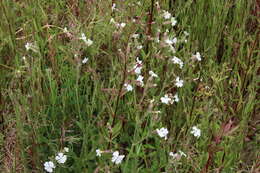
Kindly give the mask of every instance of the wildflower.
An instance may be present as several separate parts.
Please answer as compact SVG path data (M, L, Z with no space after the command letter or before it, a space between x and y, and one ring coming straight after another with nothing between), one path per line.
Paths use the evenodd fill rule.
M192 59L194 59L198 61L201 61L202 60L201 56L199 52L195 52L197 53L194 55L192 55Z
M149 71L149 75L152 77L158 78L157 77L159 76L152 71Z
M165 138L166 141L167 138L167 134L169 133L167 129L168 128L162 128L160 129L156 129L157 134L162 138Z
M186 157L188 156L183 152L180 150L179 151L180 155Z
M137 66L136 64L135 69L136 70L134 70L136 74L141 74L141 72L142 66Z
M164 11L163 15L164 19L170 19L171 17L171 13L167 12L169 11Z
M82 33L80 39L84 41L87 40L87 39L84 33Z
M96 152L96 156L101 157L101 153L102 153L100 149L97 149Z
M165 43L169 45L176 44L177 42L177 38L176 37L172 39L169 38L165 39Z
M142 61L138 59L140 58L138 56L136 59L137 63L142 65Z
M116 8L116 4L114 3L113 2L111 10L114 11Z
M116 27L120 28L124 28L126 25L126 23L116 23Z
M25 46L25 47L27 51L30 50L30 49L32 45L32 43L28 43L28 41Z
M23 56L22 59L26 66L28 66L27 60L25 56Z
M184 64L182 60L175 56L170 60L175 64L178 64L181 69L183 68L183 64Z
M68 30L66 26L63 30L64 33L68 33Z
M38 50L37 46L32 43L27 42L25 45L26 51L33 50L31 51L37 52Z
M55 161L56 159L58 163L62 164L66 162L67 158L67 156L60 152L60 154L59 152L55 158Z
M111 17L110 22L110 23L115 24L116 23L113 17L112 19Z
M87 46L91 46L93 43L93 41L89 39L87 39L84 33L82 33L80 38L79 39L83 40L86 44Z
M68 147L64 147L64 151L67 152L69 152L69 148Z
M142 61L138 59L140 58L137 57L136 59L137 63L135 64L134 68L133 68L136 74L141 74L142 65Z
M139 36L139 34L133 34L132 37L133 38L137 39Z
M180 150L176 153L170 152L169 154L172 158L173 159L178 159L179 160L182 156L187 157L187 155L183 152Z
M183 80L180 80L179 76L178 78L177 76L175 85L178 87L182 87L184 82Z
M171 17L171 25L174 26L177 24L177 19L176 21L175 17Z
M89 59L85 57L82 61L82 64L86 64L88 60Z
M120 25L123 29L126 25L126 23L121 23Z
M124 155L119 155L119 153L120 152L116 151L114 153L113 151L113 156L111 160L112 162L116 164L120 164L124 158L126 156Z
M199 138L201 135L201 130L199 129L195 126L193 126L192 128L191 135L192 133L195 137Z
M172 102L172 99L167 95L169 94L165 94L165 96L160 98L161 102L165 104L168 104Z
M143 48L143 47L144 46L140 45L138 46L137 47L138 51L139 50Z
M178 94L176 94L173 96L173 100L176 102L179 102L179 99Z
M127 91L132 91L133 89L132 85L125 83L124 85Z
M177 153L170 152L169 155L170 156L173 158L171 159L175 159L179 157L179 154Z
M137 81L141 84L142 87L144 85L143 80L144 77L141 75L140 74L136 80Z
M186 31L184 31L184 35L187 36L189 36L189 33Z
M51 161L47 162L44 163L44 168L47 172L52 173L54 168L55 168L55 166L53 162Z

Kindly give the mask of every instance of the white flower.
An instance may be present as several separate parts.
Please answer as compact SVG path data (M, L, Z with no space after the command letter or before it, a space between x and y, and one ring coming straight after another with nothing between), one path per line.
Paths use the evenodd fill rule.
M136 61L137 61L134 67L133 68L134 72L137 74L141 74L142 65L142 61L140 60L139 59L137 56Z
M97 149L96 152L96 156L101 157L102 151L99 149Z
M177 38L175 36L173 39L167 38L165 39L165 43L169 45L176 44L177 42Z
M173 44L172 43L172 42L168 37L166 40L165 38L165 43L169 45Z
M180 155L186 157L188 156L183 152L180 150L179 151Z
M133 38L137 39L139 36L139 34L133 34L132 37Z
M116 4L114 3L113 2L111 10L114 11L116 8Z
M126 23L116 23L116 27L120 28L124 28L126 25Z
M116 151L114 153L113 151L113 156L111 160L112 162L116 164L120 164L124 158L126 156L124 155L119 155L119 153L120 152Z
M122 23L120 24L121 28L124 28L126 25L126 23Z
M67 158L67 156L60 152L60 154L59 152L55 158L55 161L56 159L58 163L62 164L66 162Z
M44 168L47 172L52 173L54 168L55 168L55 166L53 162L51 161L47 162L44 163Z
M112 19L111 17L110 22L110 23L115 24L116 23L113 17Z
M169 11L164 11L163 15L164 19L170 19L171 17L171 13L167 12Z
M137 47L138 51L139 50L143 48L143 47L144 46L140 45L138 46Z
M202 60L201 56L199 52L195 52L197 53L194 55L192 55L192 58L198 61L201 61Z
M142 87L144 85L143 80L144 77L141 75L140 74L136 80L137 81L141 84Z
M132 91L133 89L132 85L125 83L124 85L127 91Z
M88 38L85 42L87 46L91 46L93 43L93 41L89 39Z
M138 59L140 58L138 57L136 58L137 64L138 64L142 65L142 61Z
M32 45L32 43L28 43L28 41L25 46L25 47L27 51L30 50L30 49Z
M64 147L64 151L67 152L69 152L69 148L68 147Z
M39 51L38 50L38 47L32 43L27 42L25 45L25 47L27 51L31 50L35 52Z
M199 129L195 126L193 126L192 128L191 135L192 133L195 137L199 138L201 135L201 130Z
M68 33L68 30L66 26L63 30L64 33Z
M189 36L189 33L186 31L184 31L184 35L187 36Z
M142 66L137 67L139 66L135 66L135 70L134 70L136 74L141 74L141 72Z
M93 43L93 41L89 39L87 39L84 33L82 33L80 38L79 39L83 40L86 44L87 46L91 46Z
M172 39L173 44L176 44L177 42L177 38L176 37Z
M183 68L183 64L184 64L182 60L175 56L170 60L175 64L178 64L181 69Z
M176 102L179 102L179 99L178 94L176 94L173 96L173 100Z
M84 33L82 33L80 39L84 41L87 39Z
M171 17L171 25L174 26L177 24L177 19L176 21L175 17Z
M158 78L157 77L159 76L152 71L149 71L149 75L152 77Z
M187 155L183 152L180 150L176 153L170 152L169 154L172 158L173 159L180 159L182 156L187 157Z
M179 155L178 153L177 153L170 152L169 155L173 158L171 159L175 159L180 156Z
M82 61L82 64L86 64L88 60L89 59L85 57Z
M184 82L182 79L181 81L179 77L177 77L176 80L175 85L178 87L182 87Z
M169 133L167 129L168 128L162 128L160 129L156 129L157 134L162 138L165 138L166 141L167 138L167 134Z
M165 94L165 96L160 98L161 102L165 104L168 104L172 102L172 99L167 95L169 94Z

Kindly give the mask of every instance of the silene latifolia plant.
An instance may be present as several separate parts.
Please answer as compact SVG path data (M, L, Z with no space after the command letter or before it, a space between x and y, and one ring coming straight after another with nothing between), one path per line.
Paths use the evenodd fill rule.
M127 32L129 36L126 46L117 49L123 73L120 80L119 88L111 90L116 94L110 99L115 100L114 107L108 105L111 112L111 116L107 122L107 131L103 131L105 138L108 142L106 148L101 142L102 150L98 146L93 150L97 160L97 167L95 172L102 169L107 170L118 167L125 162L129 162L134 154L137 154L133 147L138 144L147 143L141 147L148 146L153 149L153 145L143 141L156 141L156 143L162 143L162 147L168 150L169 164L173 166L167 166L170 171L175 164L182 161L182 158L189 158L189 155L182 151L187 149L177 145L171 146L171 141L175 140L173 127L165 120L169 119L164 115L166 111L177 109L185 97L184 91L186 86L193 81L192 76L188 76L191 68L195 68L203 59L200 52L186 48L187 44L192 47L188 40L190 35L178 21L178 17L166 10L161 9L159 1L152 4L152 10L153 16L147 19L145 16L133 17L131 19L120 17L120 15L123 11L119 4L113 3L111 9L112 16L107 23L108 27L112 28L113 32L113 38L120 42L120 38ZM136 123L135 128L131 135L134 141L140 136L139 142L125 144L126 148L120 147L120 141L116 137L121 133L122 127L119 116L120 104L123 102L130 107L139 109L134 122ZM68 158L68 148L63 149L43 164L45 172L54 173L56 169L65 165ZM90 52L93 49L97 49L98 41L93 40L86 36L84 32L76 33L66 27L63 30L64 34L77 40L83 43L83 48ZM81 68L89 68L90 72L95 68L92 56L82 56L85 58L80 59L79 52L76 52L74 56L79 65L77 67L79 72ZM191 128L190 134L198 140L203 134L197 125ZM33 43L26 43L25 47L27 51L39 52L38 47ZM132 8L140 8L141 0L137 3L133 3L127 4ZM105 167L102 161L111 162L111 164L107 163ZM125 98L131 98L132 102L128 102ZM120 169L127 169L123 165ZM129 112L123 112L125 115Z

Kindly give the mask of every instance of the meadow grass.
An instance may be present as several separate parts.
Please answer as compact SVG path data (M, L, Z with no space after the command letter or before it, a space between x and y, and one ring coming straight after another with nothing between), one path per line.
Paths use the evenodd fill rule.
M0 117L0 172L7 173L15 172L30 173L46 172L44 163L52 161L56 167L48 172L112 173L123 172L158 173L156 172L197 173L219 172L228 173L260 173L260 146L259 67L259 13L260 5L257 0L138 0L70 0L66 1L52 0L29 0L19 1L1 0L0 5ZM122 157L116 157L119 164L112 163L112 155L117 150ZM60 152L64 154L65 163L61 163L55 156ZM179 77L181 81L178 88L175 80ZM172 61L173 56L180 58L176 63ZM162 128L168 129L166 133L158 132ZM99 148L101 156L97 155ZM154 72L153 78L150 71Z

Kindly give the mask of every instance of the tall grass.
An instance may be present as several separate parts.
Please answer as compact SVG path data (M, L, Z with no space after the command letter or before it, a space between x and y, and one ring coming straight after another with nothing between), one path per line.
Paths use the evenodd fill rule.
M231 173L236 172L248 172L255 173L259 171L259 128L260 115L259 100L259 4L257 0L166 0L162 1L144 0L106 1L96 0L80 1L76 0L64 1L47 1L35 0L17 1L1 0L0 5L0 125L1 129L0 142L0 172L44 172L44 162L53 161L55 165L54 172L125 172L138 172L142 173L157 172L196 172L200 173L215 172ZM161 100L166 94L170 97L178 93L179 101L172 104L164 104ZM120 164L111 162L112 154L116 151L125 156ZM60 164L54 159L58 152L66 153L67 159L64 164ZM178 23L174 26L164 16L166 10L175 18ZM169 131L166 140L158 135L157 130L164 127ZM141 73L144 82L137 81L138 75L133 68L142 66ZM184 64L182 69L178 64L171 63L173 56L180 58ZM197 138L191 132L194 125L202 132ZM82 38L82 32L89 39L93 41L93 45L87 45ZM170 46L164 40L177 37L177 43ZM184 81L183 87L176 87L177 76ZM133 87L133 91L126 91L126 83ZM201 54L201 61L196 60L196 51ZM149 71L153 71L159 77L151 77ZM101 149L101 157L97 156L96 149ZM32 43L28 51L24 46ZM137 64L137 57L141 60L143 64ZM69 147L69 152L64 152L64 147ZM139 34L138 38L133 38L133 34ZM85 63L81 62L85 58L89 60ZM112 9L114 3L117 5Z

